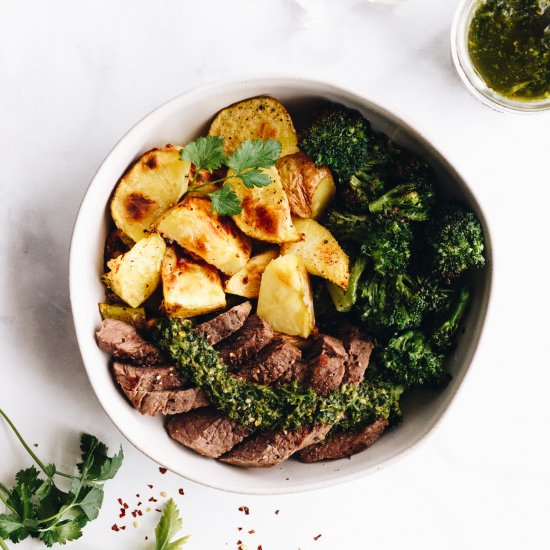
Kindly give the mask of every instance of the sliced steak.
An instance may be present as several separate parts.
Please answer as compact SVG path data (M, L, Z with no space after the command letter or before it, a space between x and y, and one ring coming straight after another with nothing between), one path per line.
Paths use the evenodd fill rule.
M306 463L310 463L322 460L344 458L358 453L369 447L377 441L388 425L388 420L379 419L355 432L346 432L330 435L322 442L303 449L298 456L299 460Z
M293 363L291 367L285 371L281 377L276 381L276 385L280 386L282 384L293 382L297 382L300 384L304 384L308 381L309 377L309 368L307 364L301 360L298 360Z
M245 321L241 329L228 340L221 345L218 350L221 358L228 366L233 367L244 365L257 353L273 340L273 329L269 324L256 315L251 315Z
M310 372L310 385L316 392L322 395L326 395L331 391L336 389L341 385L345 372L345 364L348 359L347 354L341 341L334 337L322 334L319 334L315 339L313 348L308 356L307 361Z
M207 406L209 402L206 393L196 388L184 388L184 382L174 367L138 367L117 362L113 363L113 372L117 381L125 394L134 406L141 414L153 416L157 414L173 414L186 412L196 408Z
M230 450L253 432L253 428L243 426L232 421L212 408L196 411L173 416L166 420L166 428L170 436L180 443L207 457L216 458Z
M368 366L371 354L374 348L373 342L357 327L351 324L347 324L341 329L339 334L345 349L348 355L347 361L345 363L345 373L343 379L343 384L350 384L356 386L363 380L365 371Z
M281 340L275 340L260 350L260 351L251 361L251 366L247 367L239 372L238 376L251 382L268 385L279 379L292 369L293 365L301 358L301 352L294 344Z
M265 432L257 435L235 447L221 458L223 462L242 467L268 467L276 465L284 461L297 451L321 441L331 429L331 425L317 425L312 428L308 427L302 427L294 431Z
M101 328L96 334L98 340L98 344L101 350L110 354L119 359L126 359L131 361L136 364L144 364L151 365L163 363L163 358L161 353L157 347L143 339L134 326L119 320L109 319L104 319Z
M214 345L228 337L242 327L250 313L252 308L251 302L247 301L234 307L210 320L200 324L195 327L195 331L204 336L211 345Z

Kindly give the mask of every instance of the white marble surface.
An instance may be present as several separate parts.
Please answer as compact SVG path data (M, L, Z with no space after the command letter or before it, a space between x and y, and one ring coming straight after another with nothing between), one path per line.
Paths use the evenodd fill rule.
M366 548L478 549L548 548L550 447L548 443L550 366L547 331L550 300L548 291L549 115L524 117L494 113L468 96L451 67L448 39L455 1L411 0L397 6L374 5L358 0L177 1L107 0L54 1L0 0L0 96L1 278L0 342L2 350L0 401L45 459L68 465L80 431L91 431L114 446L123 443L127 459L117 479L108 484L105 504L99 519L86 528L84 537L70 546L76 549L145 549L144 536L151 535L156 512L147 513L136 530L127 519L127 531L115 533L109 528L118 518L117 497L136 503L135 493L157 496L162 489L175 497L185 516L185 531L192 534L189 550L236 548L238 538L255 550L261 543L263 550ZM76 345L69 308L67 262L72 226L80 201L97 166L126 129L156 105L198 84L230 76L273 71L325 77L363 89L414 119L429 132L466 176L487 212L495 243L495 275L493 299L485 336L465 385L440 428L425 444L401 462L362 481L317 492L280 497L250 497L216 492L167 474L125 442L102 411L88 383ZM3 424L0 428L0 479L6 483L28 460ZM17 548L41 548L40 544L25 542ZM242 504L251 507L247 517L237 510Z

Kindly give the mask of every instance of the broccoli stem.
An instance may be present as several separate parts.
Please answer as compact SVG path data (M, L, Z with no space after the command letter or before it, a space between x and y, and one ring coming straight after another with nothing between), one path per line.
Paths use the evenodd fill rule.
M357 298L357 293L359 281L367 265L367 259L363 256L359 256L353 265L350 271L348 283L346 290L335 284L327 281L327 288L337 311L342 313L349 312L355 303Z
M450 315L434 332L432 336L432 340L435 345L439 347L446 347L450 346L452 342L452 338L456 332L469 304L471 293L468 288L462 288L459 293L456 304Z

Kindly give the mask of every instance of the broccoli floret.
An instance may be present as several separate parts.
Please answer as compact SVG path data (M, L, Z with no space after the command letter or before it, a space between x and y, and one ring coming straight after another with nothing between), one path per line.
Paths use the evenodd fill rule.
M338 312L349 312L357 300L357 292L360 279L367 265L367 260L364 256L359 256L354 261L349 273L348 285L346 290L339 286L331 282L326 281L326 285L335 307Z
M470 301L471 293L468 288L462 288L459 293L455 303L447 319L443 321L433 333L432 336L432 341L437 348L444 349L449 349L453 342L453 338L465 313Z
M380 217L368 216L332 210L327 213L323 223L339 242L352 241L360 245L360 253L371 259L373 270L382 275L388 275L404 271L410 258L410 249L412 238L412 232L407 222Z
M385 278L377 276L362 279L354 313L366 328L376 333L381 333L391 329L400 329L415 328L421 325L423 315L427 311L428 305L422 281L406 274L400 274L392 278Z
M427 231L428 245L433 273L445 280L449 280L460 275L469 268L481 268L486 263L483 255L484 245L484 237L482 228L474 213L459 203L449 203L436 212Z
M374 134L368 161L355 173L347 181L342 183L342 188L340 194L343 203L350 210L356 212L368 212L368 204L386 191L388 185L390 170L391 150L389 139Z
M327 165L336 177L339 182L346 182L369 161L373 139L369 122L356 110L349 109L340 104L326 103L316 115L311 125L301 136L301 147L314 162L319 166Z
M400 384L407 389L425 386L438 388L448 383L450 376L444 369L444 355L436 352L432 349L429 341L421 331L410 330L404 333L392 335L387 346L380 355L380 363L390 378L396 383Z

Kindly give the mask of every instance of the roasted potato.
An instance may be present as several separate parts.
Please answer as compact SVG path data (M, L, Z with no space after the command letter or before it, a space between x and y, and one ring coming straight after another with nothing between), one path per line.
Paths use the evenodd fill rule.
M250 257L251 249L250 241L238 232L233 221L226 217L221 217L211 210L211 203L207 198L188 196L181 202L166 212L157 222L155 226L157 232L166 238L174 241L189 252L199 257L218 268L225 274L232 275L244 267Z
M161 149L154 149L141 156L121 178L115 190L111 203L111 213L116 226L126 235L136 242L143 238L149 230L152 223L169 208L177 203L187 188L189 173L191 166L189 162L180 160L179 155L180 148L172 145L168 145Z
M289 254L277 258L271 261L266 268L262 276L257 307L257 312L260 317L271 324L274 330L289 335L296 335L307 339L315 325L314 310L309 276L301 259L297 256Z
M98 306L102 319L116 319L133 325L141 329L146 327L146 315L144 307L137 308L133 308L120 305L116 305L104 303L99 303Z
M305 219L295 218L294 223L302 238L299 242L286 244L281 247L281 255L291 254L300 257L309 273L326 279L344 288L347 287L349 276L349 258L329 231L313 219Z
M202 261L193 259L178 252L174 247L170 246L167 250L163 261L161 274L164 299L163 308L167 315L173 317L191 317L213 311L225 307L226 301L219 273L216 268Z
M230 178L228 181L232 186L242 203L242 212L232 217L241 231L252 238L273 243L281 243L297 241L301 237L293 225L288 200L275 167L261 170L269 175L272 181L269 185L260 188L256 187L250 189L245 186L239 178Z
M290 115L281 103L272 97L255 97L234 104L220 111L212 123L209 131L209 135L225 137L224 144L226 154L231 155L246 139L271 138L279 141L282 146L281 156L298 152L298 139Z
M318 219L335 196L336 188L330 171L327 167L317 168L314 162L309 159L305 153L300 152L294 154L281 157L276 165L284 189L287 195L292 213L297 217Z
M269 250L251 257L243 268L229 278L224 285L224 289L228 293L249 298L258 298L259 291L262 275L266 267L272 260L276 258L279 254L277 250Z
M126 253L109 261L107 265L111 271L103 275L103 280L122 300L133 308L140 306L154 291L159 284L161 265L166 249L166 245L163 239L156 233L152 233L139 241Z

